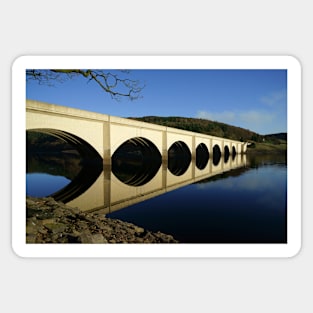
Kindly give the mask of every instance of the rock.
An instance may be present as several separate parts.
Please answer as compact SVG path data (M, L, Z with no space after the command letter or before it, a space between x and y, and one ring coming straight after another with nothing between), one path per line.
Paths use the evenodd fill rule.
M84 230L80 235L81 243L93 243L93 237L90 231L88 230Z
M98 212L91 212L85 213L76 208L69 207L60 202L56 202L53 198L38 198L26 197L26 204L27 215L26 226L26 243L82 243L86 244L131 243L178 243L172 236L159 232L155 233L148 231L141 227L133 224L115 219L111 219Z
M92 243L107 243L107 239L106 241L104 237L102 234L98 233L99 234L94 234L92 237Z
M62 223L48 223L44 225L48 230L54 233L60 233L64 232L67 227L67 225Z
M56 219L54 218L49 218L51 219L47 219L41 220L41 224L44 225L48 224L52 224L56 222Z
M144 229L140 227L136 226L135 225L134 230L136 233L143 233L144 231Z

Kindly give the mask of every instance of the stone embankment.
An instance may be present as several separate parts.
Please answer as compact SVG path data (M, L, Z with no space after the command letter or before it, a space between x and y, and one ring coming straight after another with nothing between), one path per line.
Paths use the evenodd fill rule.
M94 243L98 244L107 243L178 243L172 236L158 232L154 233L137 226L133 224L115 219L108 218L103 214L95 212L82 212L78 209L67 206L60 202L56 202L53 198L40 198L26 197L26 204L27 215L26 228L26 243Z

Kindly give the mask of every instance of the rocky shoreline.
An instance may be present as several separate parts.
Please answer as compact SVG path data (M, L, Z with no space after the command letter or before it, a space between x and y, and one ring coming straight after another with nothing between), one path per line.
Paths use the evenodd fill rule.
M46 198L42 198L26 197L26 243L81 243L86 244L93 243L97 244L112 243L179 243L172 236L159 232L152 232L143 228L130 223L115 219L108 218L103 214L95 212L82 212L76 208L72 208L50 197Z

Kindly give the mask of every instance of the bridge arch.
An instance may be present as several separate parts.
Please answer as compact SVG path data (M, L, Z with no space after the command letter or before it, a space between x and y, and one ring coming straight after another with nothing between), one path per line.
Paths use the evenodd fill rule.
M162 163L162 157L157 147L148 139L141 137L134 137L127 140L117 148L112 156L112 172L119 180L128 185L135 186L142 186L151 180L157 173Z
M222 153L221 152L220 146L217 144L216 143L213 147L213 165L215 165L215 166L219 164L221 157Z
M78 152L81 158L81 169L77 175L73 179L69 184L49 196L53 197L55 200L64 202L65 203L70 201L74 199L86 191L96 180L99 176L103 170L103 159L98 153L92 146L82 139L72 134L62 131L54 129L44 128L37 129L28 129L27 132L33 132L46 134L62 140L75 148Z
M83 139L75 135L62 130L46 128L35 128L33 129L27 129L27 132L34 132L46 134L57 138L71 145L77 149L82 158L87 159L99 159L103 160L99 153L95 150L95 148Z
M180 176L184 174L187 170L191 162L191 153L186 143L182 141L177 141L172 144L168 150L168 168L171 173L176 176Z
M119 147L129 140L133 138L141 138L153 143L158 150L160 154L162 154L163 148L163 133L167 129L163 126L150 124L133 120L124 119L116 117L110 116L109 135L110 133L110 152L112 156Z
M209 158L209 151L207 147L204 143L201 143L197 146L196 151L196 165L198 169L203 170L206 166L208 164Z
M109 144L104 136L108 132L105 126L109 120L109 116L75 109L51 104L43 103L37 101L27 100L26 130L39 129L43 129L58 130L65 133L73 135L87 143L95 149L101 157L103 157L104 149L104 143Z
M237 153L235 146L232 146L232 158L234 159Z
M230 153L230 151L228 145L225 145L224 148L224 162L227 163L229 159Z

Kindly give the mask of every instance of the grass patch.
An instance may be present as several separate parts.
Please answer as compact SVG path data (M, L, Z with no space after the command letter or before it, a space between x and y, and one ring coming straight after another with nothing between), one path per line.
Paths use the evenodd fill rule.
M283 153L287 152L287 143L274 144L270 143L259 143L255 142L250 146L248 146L247 153Z

